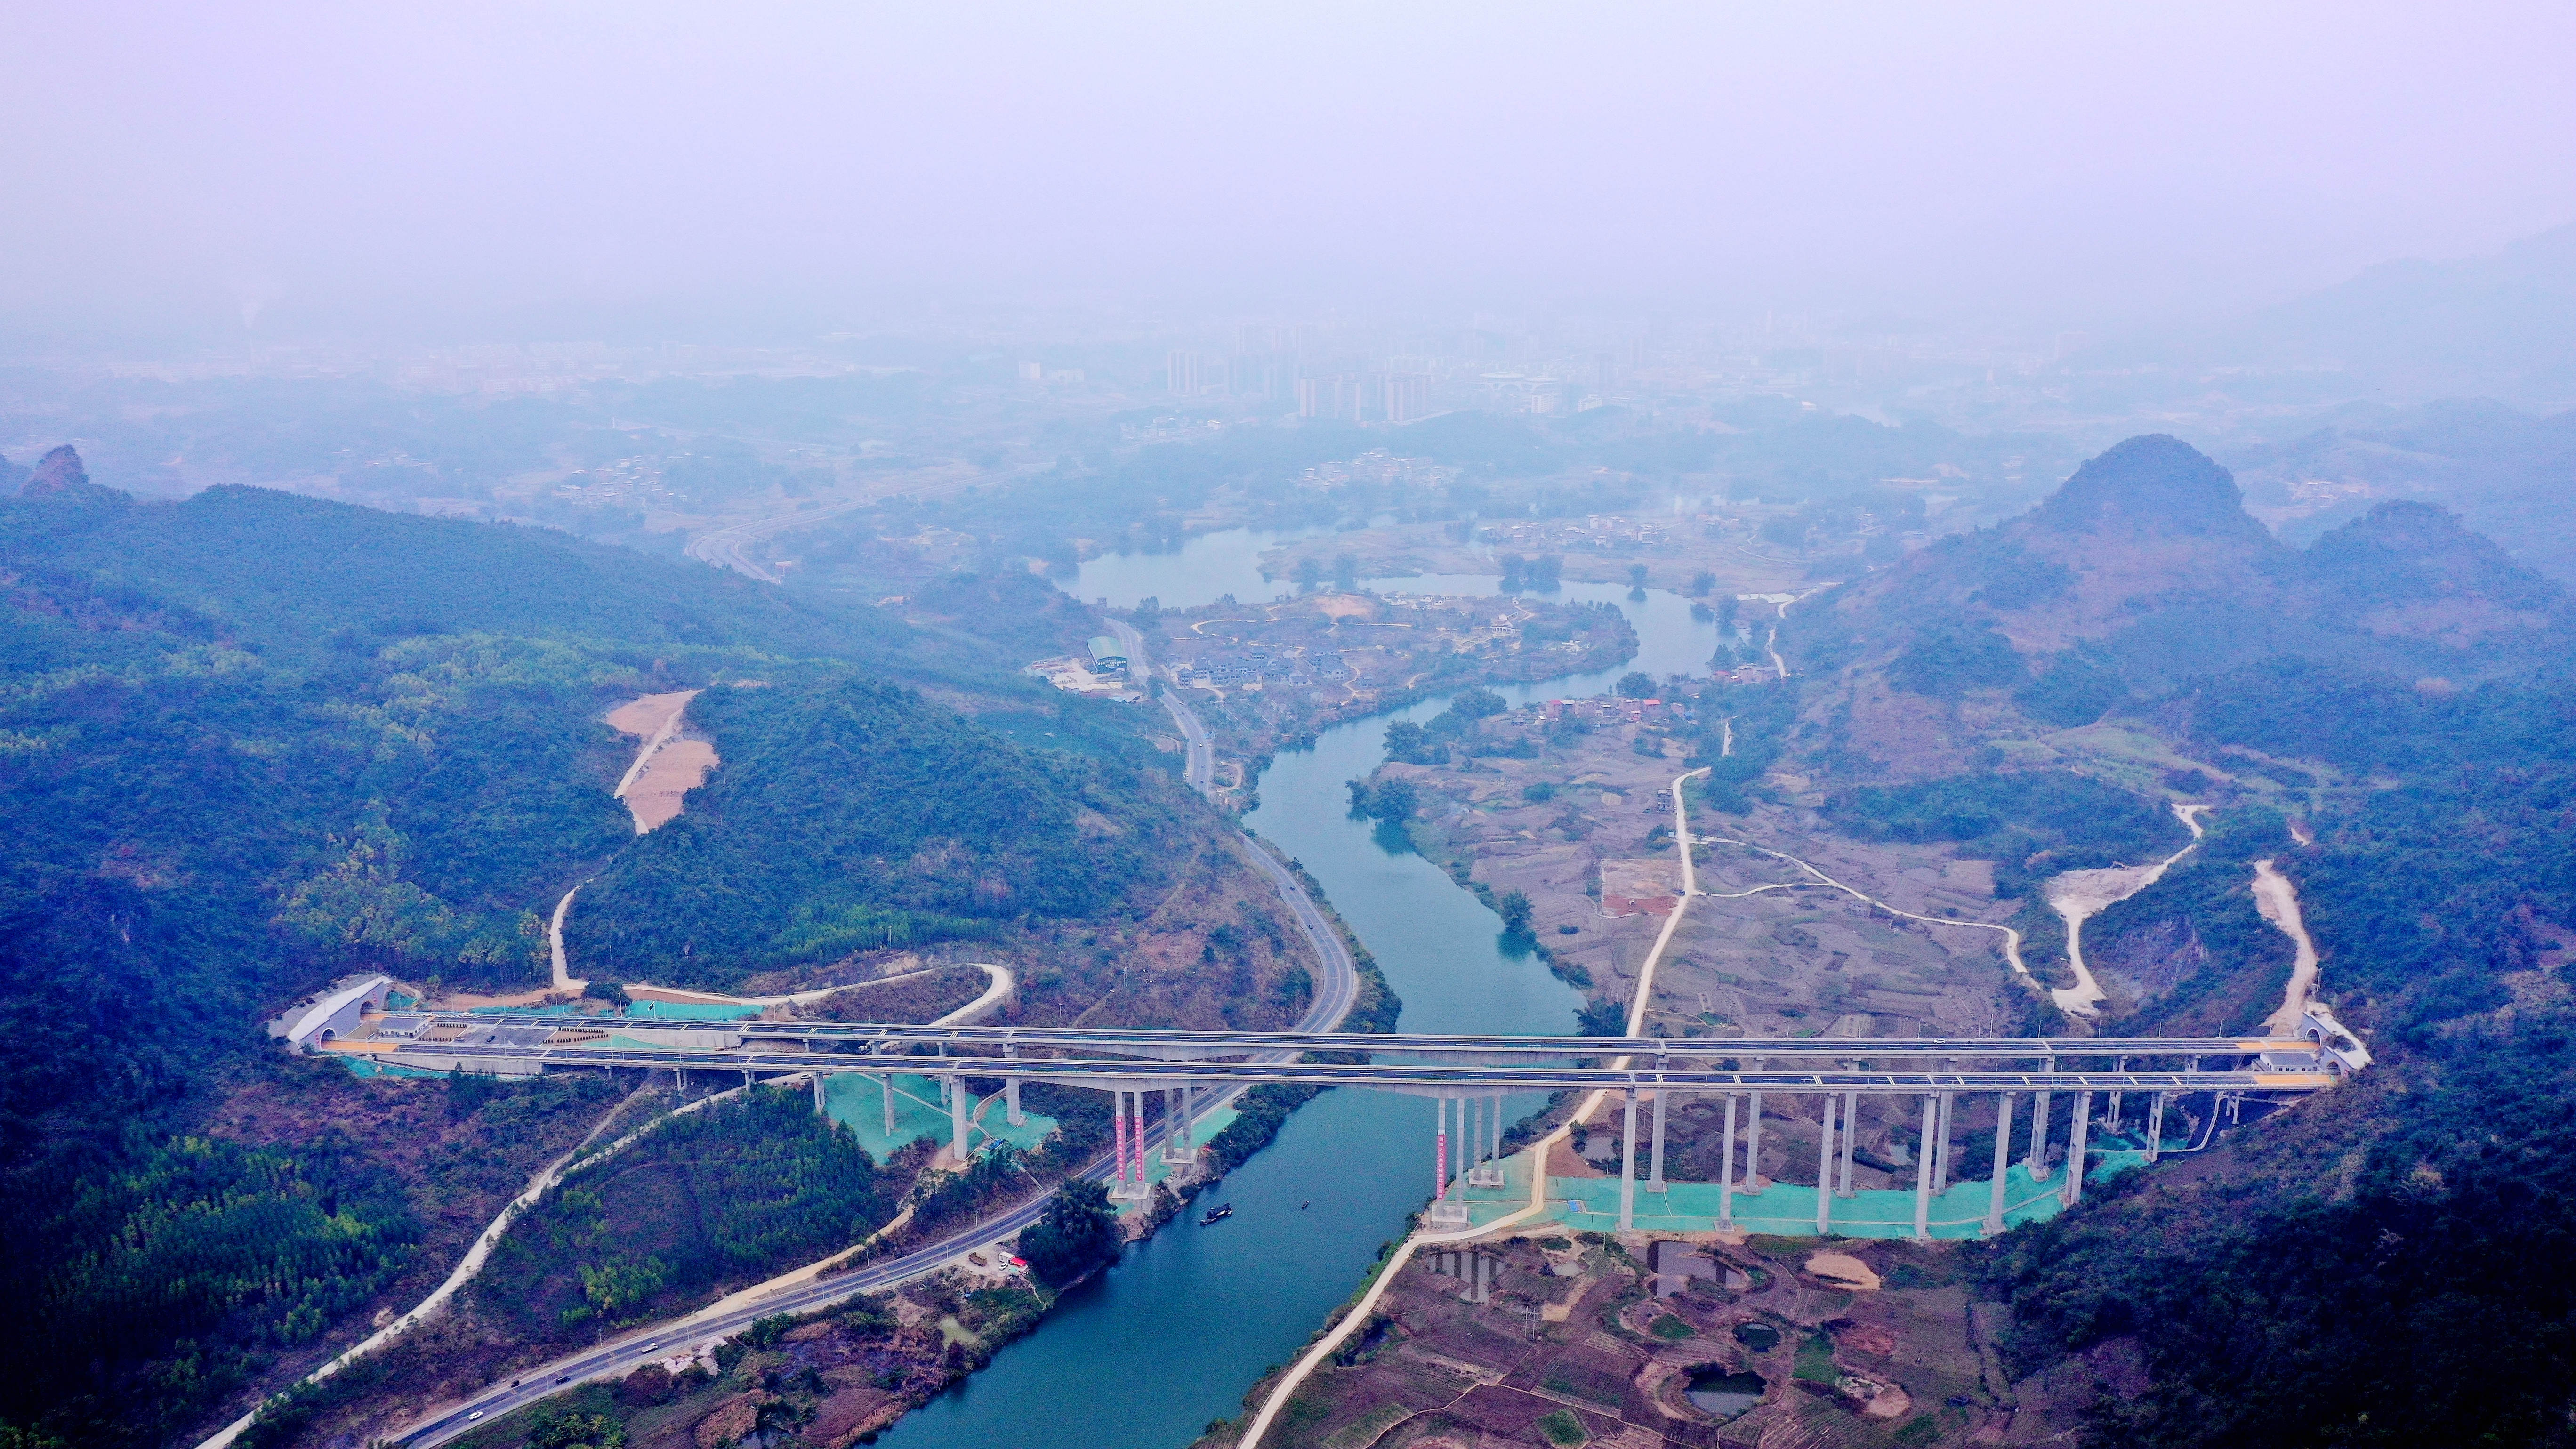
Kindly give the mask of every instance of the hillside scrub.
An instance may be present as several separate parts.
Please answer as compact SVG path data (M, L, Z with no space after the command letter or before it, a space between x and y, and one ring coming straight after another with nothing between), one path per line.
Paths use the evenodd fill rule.
M741 1097L663 1122L622 1153L575 1170L511 1226L471 1291L476 1308L527 1342L583 1342L631 1323L669 1316L729 1288L751 1282L857 1242L893 1215L887 1187L855 1136L815 1112L808 1092L758 1086Z
M566 940L580 958L614 960L635 977L727 988L757 970L796 961L822 962L856 951L975 935L1021 916L1064 918L1096 911L1144 873L1145 778L1104 764L1038 757L905 689L857 679L814 688L709 690L692 705L692 721L711 736L726 764L692 797L690 812L634 844L577 901Z
M2062 871L2141 863L2173 853L2191 841L2188 828L2158 803L2089 777L2054 770L1963 775L1898 786L1863 786L1840 792L1827 801L1826 815L1839 828L1859 839L1960 843L1963 853L1996 860L1998 896L2028 894L2039 880Z
M302 1219L335 1169L303 1148L207 1146L228 1084L273 1063L256 1023L341 973L379 969L426 986L524 990L547 980L542 914L566 889L638 844L611 791L633 750L599 716L631 694L750 677L772 688L701 696L733 735L717 790L770 811L805 849L838 849L858 837L828 819L850 781L797 773L801 803L732 769L737 758L791 771L760 749L760 707L826 712L850 670L938 688L945 699L1072 740L1130 723L1110 710L1070 711L973 638L910 627L873 609L530 529L422 519L250 488L218 488L166 505L79 483L44 497L0 499L0 1020L18 1048L0 1068L0 1210L29 1228L0 1296L1 1352L36 1369L7 1376L0 1419L39 1434L110 1446L156 1442L216 1412L219 1398L335 1338L388 1271L428 1271L401 1222L347 1190L330 1197L350 1246L314 1256ZM875 821L915 818L881 882L811 859L745 878L760 894L728 927L818 953L894 917L984 925L1120 903L1122 864L1197 807L1172 788L957 724L953 709L886 706L919 719L915 757L957 772L913 774L866 797ZM68 1322L49 1295L87 1275L136 1273L141 1240L175 1286L159 1307ZM258 1203L268 1225L229 1240L225 1286L190 1272L174 1226L224 1220L231 1202ZM327 1116L348 1103L307 1083L291 1089ZM48 1346L58 1325L87 1345L75 1358ZM923 823L961 831L955 848L929 845ZM651 980L640 962L614 961L609 976Z

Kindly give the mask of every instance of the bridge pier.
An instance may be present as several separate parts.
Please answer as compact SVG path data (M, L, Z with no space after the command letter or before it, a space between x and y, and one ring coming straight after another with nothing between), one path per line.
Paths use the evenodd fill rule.
M1729 1092L1724 1098L1723 1146L1721 1162L1720 1228L1733 1227L1732 1204L1735 1188L1735 1152L1738 1104L1736 1094Z
M1618 1229L1622 1232L1632 1231L1634 1214L1636 1141L1637 1125L1637 1099L1635 1087L1622 1088L1624 1117L1619 1218Z
M1746 1196L1759 1195L1762 1189L1759 1167L1759 1161L1762 1109L1762 1092L1756 1090L1749 1093L1745 1166L1741 1190Z
M1999 1095L1999 1108L1989 1206L1984 1225L1985 1235L1992 1236L2005 1231L2004 1211L2011 1142L2011 1127L2014 1093L2005 1092Z
M1655 1089L1652 1116L1652 1148L1648 1190L1660 1193L1668 1191L1665 1177L1666 1109L1667 1089L1659 1086Z
M1140 1203L1149 1195L1145 1158L1146 1149L1142 1089L1117 1088L1113 1093L1116 1159L1110 1196L1115 1200Z
M2071 1123L2066 1165L2066 1176L2061 1191L2061 1204L2071 1207L2080 1200L2085 1168L2085 1156L2093 1094L2090 1090L2076 1093L2076 1104Z
M1436 1124L1435 1129L1435 1201L1445 1200L1448 1182L1449 1110L1449 1098L1435 1097Z
M952 1139L952 1154L955 1164L962 1170L968 1161L969 1125L967 1099L970 1094L965 1091L962 1080L944 1079L949 1081L949 1096L951 1111Z
M2109 1106L2105 1124L2106 1133L2117 1133L2121 1129L2123 1110L2124 1092L2114 1090L2109 1095ZM2127 1072L2128 1058L2124 1056L2115 1059L2114 1071Z
M1186 1167L1195 1161L1195 1148L1192 1136L1192 1087L1188 1084L1166 1089L1166 1125L1164 1163L1171 1167Z
M1425 1216L1426 1225L1444 1229L1464 1228L1471 1222L1470 1211L1464 1203L1450 1200L1446 1194L1451 1182L1449 1153L1451 1097L1435 1095L1436 1124L1435 1139L1435 1194ZM1461 1130L1462 1160L1469 1147L1463 1133L1467 1108L1466 1099L1459 1098L1456 1109Z
M2152 1096L2148 1119L2146 1154L2146 1161L2151 1164L2157 1162L2160 1156L2164 1114L2168 1094L2159 1090Z
M1829 1233L1834 1176L1836 1096L1829 1093L1823 1095L1818 1161L1815 1225L1818 1237L1822 1238Z
M2029 1152L2027 1163L2029 1173L2034 1182L2045 1181L2049 1174L2046 1151L2047 1144L2050 1092L2044 1088L2035 1093Z
M878 1075L882 1093L884 1133L891 1145L896 1130L896 1112L892 1082L893 1073L889 1071Z
M1498 1093L1490 1098L1491 1123L1486 1123L1487 1098L1476 1098L1478 1114L1476 1153L1479 1159L1467 1175L1468 1186L1479 1188L1499 1188L1505 1186L1506 1180L1501 1160L1501 1129L1502 1097ZM1538 1171L1544 1174L1543 1164Z
M1923 1117L1920 1147L1918 1152L1914 1236L1918 1240L1930 1240L1929 1208L1930 1204L1935 1130L1939 1107L1938 1094L1927 1094L1923 1100Z
M1020 1081L1017 1077L1005 1078L1006 1122L1013 1127L1025 1125L1025 1119L1021 1104ZM1002 1054L1007 1058L1015 1058L1017 1054L1016 1044L1005 1041Z
M1938 1119L1937 1136L1933 1156L1933 1193L1945 1193L1951 1184L1952 1169L1951 1149L1955 1092L1943 1091L1938 1094Z
M1853 1179L1857 1113L1859 1093L1847 1091L1844 1095L1843 1112L1844 1123L1841 1147L1838 1196L1848 1198L1854 1196Z

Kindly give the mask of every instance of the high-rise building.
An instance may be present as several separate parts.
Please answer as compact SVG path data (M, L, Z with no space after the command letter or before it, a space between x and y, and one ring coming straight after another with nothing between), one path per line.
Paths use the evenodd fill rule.
M1288 360L1278 354L1265 352L1236 355L1228 359L1226 370L1227 391L1236 397L1273 398L1285 395L1292 369Z
M1178 395L1196 397L1205 390L1205 359L1196 352L1175 350L1169 354L1167 376L1170 391Z
M1018 364L1018 376L1023 381L1039 381L1043 379L1043 367L1041 363L1032 361L1024 361Z
M1361 392L1360 379L1346 374L1298 379L1296 386L1300 417L1357 420L1360 412Z
M1427 416L1430 410L1430 378L1420 374L1390 373L1383 376L1381 417L1390 424L1408 422Z

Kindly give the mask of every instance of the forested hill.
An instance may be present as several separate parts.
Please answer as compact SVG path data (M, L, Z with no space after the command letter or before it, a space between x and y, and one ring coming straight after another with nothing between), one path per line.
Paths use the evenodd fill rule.
M481 633L654 645L722 646L792 657L889 659L906 653L912 631L870 606L797 595L724 571L636 554L547 529L471 524L402 515L259 488L220 486L175 503L137 503L117 491L81 484L75 492L0 502L0 548L34 585L148 597L165 612L168 626L297 656L318 647L347 651L406 636Z
M1062 918L1093 913L1155 867L1147 839L1170 832L1161 812L1138 808L1147 783L1133 771L1029 753L900 689L853 679L795 695L767 688L715 690L701 696L692 713L728 763L692 801L691 811L627 849L579 899L566 936L576 960L611 963L640 979L731 987L756 971L948 936L975 936L1020 916Z
M2294 551L2244 515L2228 474L2175 439L2147 437L2110 449L2031 515L1944 544L1791 612L1788 649L1806 666L1801 764L1832 783L1827 813L1848 829L1957 841L1963 853L1996 858L1999 890L2023 898L2024 955L2043 975L2062 968L2064 937L2038 886L2055 871L2181 849L2170 805L2202 806L2207 836L2158 881L2088 922L2084 957L2108 994L2098 1017L2068 1024L2034 997L2032 1026L2127 1037L2258 1031L2282 1003L2295 951L2253 893L2259 868L2289 884L2321 958L2321 994L2378 1059L2359 1080L2225 1133L2204 1151L2106 1181L2075 1210L1974 1251L1983 1286L2013 1308L2003 1347L2015 1379L2095 1395L2094 1449L2576 1443L2576 1104L2569 962L2576 957L2576 686L2568 679L2568 598L2439 509L2392 503ZM2210 1099L2190 1094L2168 1120L2209 1121Z
M2576 608L2558 585L2535 574L2443 511L2422 503L2385 503L2299 552L2282 545L2248 513L2228 471L2176 438L2148 435L2123 442L2087 463L2035 511L1996 527L1950 538L1790 612L1782 647L1819 682L1806 701L1812 727L1832 741L1832 764L1847 777L1902 779L1944 775L1968 766L1981 742L2086 725L2234 666L2290 656L2457 684L2514 674L2563 658L2576 642Z
M1135 763L1150 753L1117 707L1056 694L973 635L537 530L400 516L246 487L150 505L84 481L69 454L0 506L0 1034L0 1212L14 1227L0 1293L0 1444L153 1445L202 1427L236 1389L314 1352L407 1271L408 1226L437 1204L383 1202L394 1141L342 1141L325 1113L259 1151L241 1150L226 1103L251 1090L302 1104L310 1095L258 1034L263 1017L346 970L385 969L421 983L523 989L546 980L543 913L569 886L608 870L598 918L628 932L648 970L675 956L700 979L739 976L738 948L766 963L816 961L868 941L934 939L1033 914L1073 915L1118 896L1113 866L1160 831L1216 832L1204 808ZM602 716L635 693L695 686L725 755L710 817L640 841L612 790L635 749ZM705 897L646 899L694 851ZM1080 755L1032 749L969 723L963 708Z

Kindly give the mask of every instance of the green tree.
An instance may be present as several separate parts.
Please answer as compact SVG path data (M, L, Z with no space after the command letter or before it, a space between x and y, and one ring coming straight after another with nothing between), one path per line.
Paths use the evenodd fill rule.
M1057 1288L1070 1284L1116 1258L1122 1241L1115 1214L1108 1202L1105 1183L1079 1178L1060 1187L1042 1217L1019 1235L1019 1252L1039 1280Z
M1354 591L1358 586L1358 560L1348 552L1335 556L1333 567L1333 576L1336 587L1345 592Z
M1629 698L1642 699L1653 697L1656 693L1656 684L1652 677L1641 671L1632 671L1622 676L1616 687L1618 694Z
M1522 890L1513 889L1500 896L1497 906L1506 934L1517 937L1526 937L1532 935L1532 902Z
M1704 596L1716 585L1716 576L1711 572L1703 570L1693 575L1689 583L1688 592L1694 596Z

